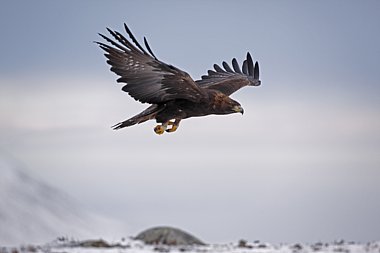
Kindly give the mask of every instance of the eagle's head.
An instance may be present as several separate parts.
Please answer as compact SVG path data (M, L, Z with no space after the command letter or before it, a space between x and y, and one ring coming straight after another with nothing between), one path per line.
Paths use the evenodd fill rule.
M242 115L244 114L244 110L242 106L236 101L232 99L231 98L231 103L227 104L229 105L230 113L241 113Z
M239 113L243 114L244 110L240 104L236 101L232 99L228 96L220 92L218 92L214 98L213 105L214 113L217 114L224 114Z

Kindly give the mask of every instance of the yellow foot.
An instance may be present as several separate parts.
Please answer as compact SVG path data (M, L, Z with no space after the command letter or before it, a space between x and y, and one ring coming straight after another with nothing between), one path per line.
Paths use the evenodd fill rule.
M171 125L171 128L170 129L166 129L166 132L175 132L179 126L179 124L181 120L182 119L174 119L174 121L168 121L168 125Z
M157 125L154 129L154 130L156 134L161 135L165 132L166 129L167 128L162 125Z
M179 125L174 125L174 123L170 129L166 129L166 132L173 132L177 130L178 126Z

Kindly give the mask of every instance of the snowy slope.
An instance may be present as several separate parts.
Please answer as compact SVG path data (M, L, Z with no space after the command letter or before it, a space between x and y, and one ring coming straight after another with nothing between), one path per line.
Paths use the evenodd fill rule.
M29 175L15 163L0 157L0 245L18 245L24 243L40 243L52 240L58 236L64 236L68 235L77 238L83 238L98 235L105 232L99 230L102 228L115 229L115 233L120 228L111 228L114 224L96 217L81 210L80 205L61 192L45 183L38 180Z

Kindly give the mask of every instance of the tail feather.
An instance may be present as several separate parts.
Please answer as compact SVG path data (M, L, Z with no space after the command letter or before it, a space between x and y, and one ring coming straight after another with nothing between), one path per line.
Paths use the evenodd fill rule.
M122 128L134 125L138 123L142 123L140 122L136 119L135 120L133 116L133 118L126 120L122 122L120 122L112 126L111 126L113 130L117 130Z
M129 119L118 123L113 126L112 125L113 130L117 130L122 128L131 126L137 124L139 124L151 119L154 119L157 113L161 110L158 106L159 105L152 105L142 112Z

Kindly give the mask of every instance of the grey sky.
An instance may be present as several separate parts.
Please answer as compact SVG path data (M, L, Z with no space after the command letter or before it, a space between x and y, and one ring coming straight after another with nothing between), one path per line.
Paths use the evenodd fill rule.
M380 21L380 5L378 1L159 1L114 2L92 1L9 1L0 8L1 47L0 70L0 150L26 164L29 170L74 196L90 209L128 223L127 233L135 233L147 227L163 224L177 226L191 231L206 241L216 242L236 240L241 238L266 240L271 242L332 240L340 238L365 241L379 239L380 229L380 183L380 110L378 73L380 54L378 25ZM157 136L153 133L154 122L115 132L110 129L111 125L129 117L146 107L136 102L121 91L114 74L110 72L101 51L92 41L99 40L97 32L106 33L105 26L120 30L124 22L128 23L137 38L147 37L155 54L162 60L185 70L197 79L216 63L236 57L241 61L248 50L260 62L262 87L243 89L232 96L244 106L245 115L215 116L184 121L176 134Z

